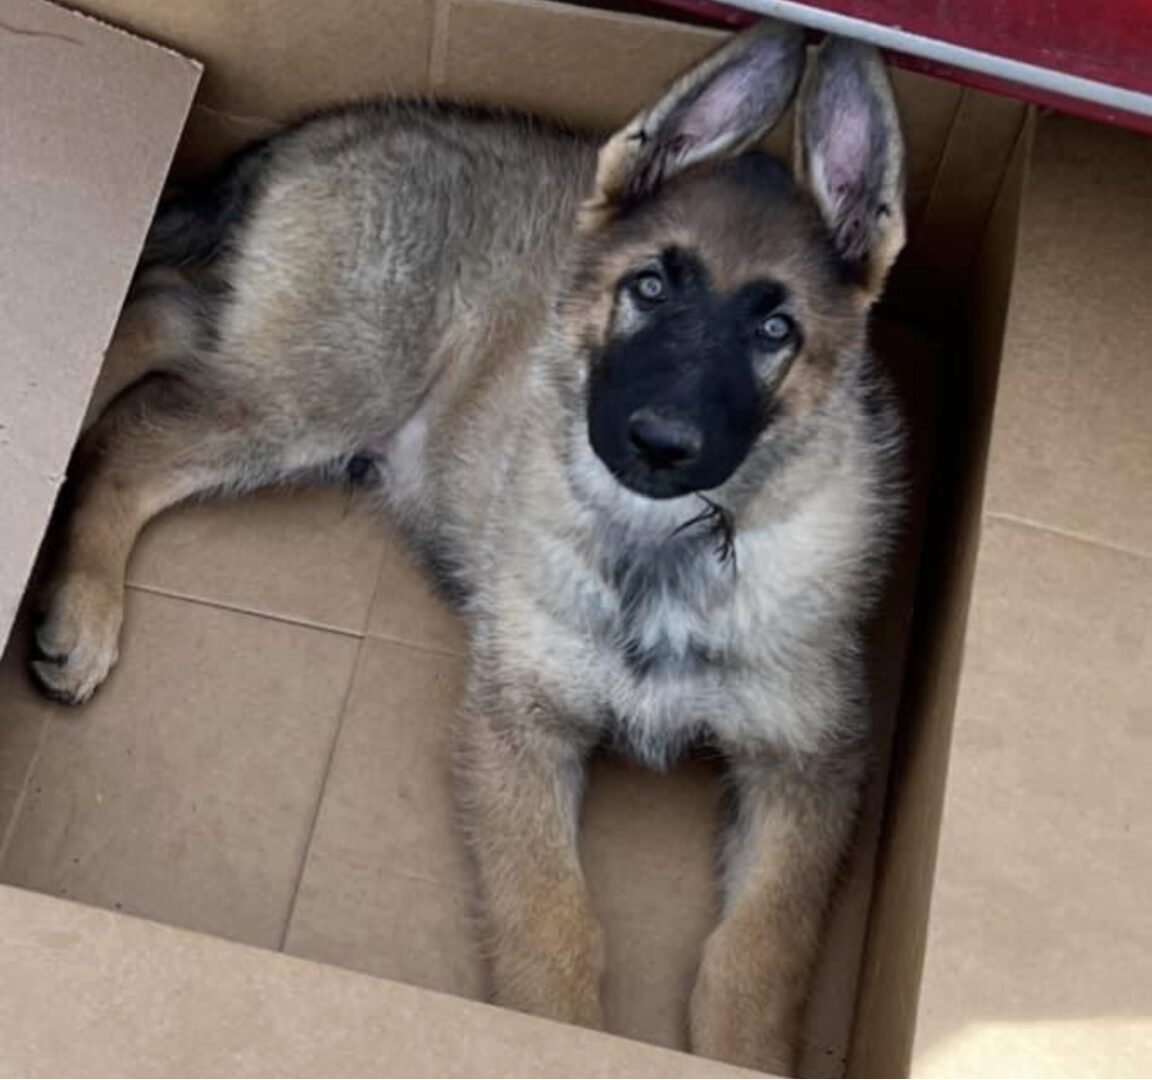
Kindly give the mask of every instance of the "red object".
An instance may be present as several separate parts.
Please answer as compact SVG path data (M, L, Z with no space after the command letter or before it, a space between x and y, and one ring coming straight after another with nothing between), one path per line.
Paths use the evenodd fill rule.
M826 0L808 6L861 19L879 26L892 27L946 42L1135 91L1152 94L1152 0ZM1152 117L1124 111L895 52L890 58L900 66L947 78L955 82L1011 95L1043 105L1152 133ZM713 0L647 0L647 8L676 9L710 25L745 26L760 16Z

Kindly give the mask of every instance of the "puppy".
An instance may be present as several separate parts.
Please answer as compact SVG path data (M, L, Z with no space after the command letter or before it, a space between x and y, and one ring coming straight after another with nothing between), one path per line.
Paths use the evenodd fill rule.
M381 101L324 112L242 152L210 186L170 202L158 217L112 351L152 371L112 402L78 447L70 516L38 630L33 671L48 695L77 704L91 696L117 659L125 568L135 537L151 517L189 496L320 476L368 482L470 624L472 659L467 696L454 727L456 793L476 868L495 1001L578 1025L599 1025L603 946L577 858L577 829L586 756L605 741L660 769L692 743L707 742L727 759L731 810L722 848L723 913L705 948L689 1016L695 1052L773 1072L790 1070L831 886L853 824L866 730L859 638L901 504L893 478L900 428L867 349L867 315L903 242L902 145L890 90L878 55L859 44L829 39L818 52L797 103L794 169L754 148L792 102L806 61L801 32L767 22L732 40L605 142L522 117L429 102Z

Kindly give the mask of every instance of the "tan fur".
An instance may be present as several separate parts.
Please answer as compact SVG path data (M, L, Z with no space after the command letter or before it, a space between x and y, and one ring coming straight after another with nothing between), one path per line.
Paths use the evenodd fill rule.
M864 222L868 260L860 281L841 276L831 242L837 203L795 186L779 166L736 159L787 107L804 59L801 33L767 24L732 41L605 144L536 124L423 103L381 102L321 115L248 152L202 200L175 204L157 219L134 303L126 312L112 351L133 370L158 369L120 394L86 436L76 461L72 514L49 586L33 670L50 695L83 702L116 662L125 568L136 534L153 515L190 495L314 477L343 478L353 461L372 461L380 500L402 525L415 550L459 601L472 633L472 676L453 738L457 801L474 860L494 1000L568 1022L599 1026L603 944L578 862L577 828L587 754L605 741L659 767L703 737L728 757L736 807L724 844L724 913L706 948L690 1014L696 1051L761 1069L789 1069L833 875L852 827L865 727L857 628L873 594L898 502L891 480L897 425L870 368L863 315L899 246L899 147L890 101L872 54L831 51L837 85L868 85L879 98L883 183L887 217ZM733 473L707 495L728 514L732 552L721 556L693 494L653 500L621 484L591 448L585 400L598 351L643 321L622 292L621 279L671 245L692 252L723 297L766 278L780 282L804 335L779 386L756 374L776 410Z
M485 945L490 958L494 1001L507 1006L577 1024L597 1027L603 1022L598 991L604 963L602 935L592 913L576 853L576 818L581 770L579 749L561 731L546 702L508 700L477 703L464 712L456 727L455 756L459 808L475 853L485 917ZM510 699L518 690L511 686L505 692Z
M739 758L734 766L742 780L728 863L728 899L722 921L707 941L691 1006L692 1044L699 1052L786 1074L794 1065L810 973L818 950L822 919L820 897L828 895L838 858L852 830L854 808L852 792L861 772L860 760L848 754L841 761L829 760L827 769L813 775L792 763Z

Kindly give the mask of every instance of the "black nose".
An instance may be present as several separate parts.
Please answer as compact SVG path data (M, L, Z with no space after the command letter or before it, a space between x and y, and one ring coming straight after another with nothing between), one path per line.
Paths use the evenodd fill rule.
M687 464L699 456L703 446L703 435L699 428L690 421L649 408L642 408L632 414L628 422L628 436L632 445L647 464L654 468L668 469Z

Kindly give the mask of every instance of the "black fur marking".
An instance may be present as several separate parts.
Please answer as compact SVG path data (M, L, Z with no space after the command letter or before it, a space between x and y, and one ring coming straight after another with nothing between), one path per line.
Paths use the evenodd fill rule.
M427 534L423 536L404 529L403 535L408 550L416 563L424 570L434 591L453 611L460 612L465 609L473 593L473 587L446 544L442 540Z
M274 137L250 144L228 159L212 182L171 197L162 205L146 241L140 265L163 264L181 266L203 264L217 257L226 246L230 238L249 213L274 147Z
M349 459L345 467L346 476L350 486L364 486L376 472L376 464L373 458L366 455L356 455Z
M702 259L694 252L678 246L669 246L661 251L660 260L671 282L679 288L694 288L708 291L711 287L711 276Z
M716 660L709 651L698 645L690 645L684 654L676 654L665 644L646 648L633 638L628 638L623 643L622 656L630 672L638 678L653 678L667 673L672 674L699 673L713 666Z
M719 487L740 466L761 431L766 409L756 363L763 350L755 335L761 312L756 302L773 290L772 282L757 282L761 292L716 293L706 267L697 253L671 246L660 254L668 295L646 307L634 302L641 313L638 324L627 333L613 336L592 359L586 405L590 441L594 451L622 484L651 498L668 498ZM636 434L634 419L643 412L673 421L698 434L699 447L671 462L649 453ZM627 289L632 277L625 277L620 289Z
M777 156L762 150L755 149L723 162L715 170L716 176L724 182L733 186L739 193L749 196L761 203L799 202L799 193L791 167Z

